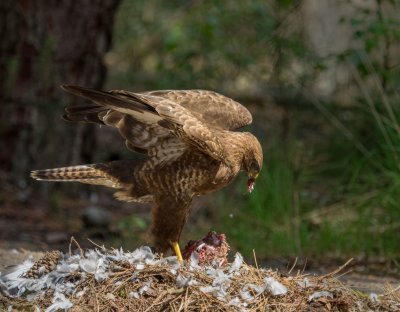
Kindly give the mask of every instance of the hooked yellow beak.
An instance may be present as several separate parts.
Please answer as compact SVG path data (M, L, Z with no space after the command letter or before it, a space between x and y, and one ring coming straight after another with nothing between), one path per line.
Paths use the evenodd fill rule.
M248 178L247 185L247 189L250 194L254 189L255 181L257 178L259 174L258 172L250 172Z

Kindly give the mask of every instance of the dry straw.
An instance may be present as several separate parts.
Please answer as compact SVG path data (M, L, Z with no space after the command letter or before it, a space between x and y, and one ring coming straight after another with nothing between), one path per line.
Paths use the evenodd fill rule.
M247 311L398 311L400 307L400 290L388 287L383 294L370 296L353 290L345 286L336 278L345 268L347 264L327 275L283 274L274 270L254 267L243 262L241 256L237 254L233 262L222 267L202 266L189 262L181 267L174 257L164 258L154 254L145 246L131 253L118 250L93 249L73 255L63 255L54 271L44 275L36 280L24 275L28 271L30 276L39 276L32 271L34 263L21 267L19 273L5 272L0 276L1 287L0 310L21 311L35 311L35 307L41 310L56 311L57 307L68 307L68 311ZM35 292L26 289L32 289L35 281L39 282L46 278L54 284L41 288ZM18 276L18 288L13 283L10 276ZM19 287L26 287L21 292ZM31 282L25 284L21 281Z

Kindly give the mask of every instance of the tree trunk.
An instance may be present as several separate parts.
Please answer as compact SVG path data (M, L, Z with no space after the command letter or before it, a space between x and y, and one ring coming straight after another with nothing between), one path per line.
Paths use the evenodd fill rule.
M91 160L92 155L86 151L93 151L95 146L94 127L89 129L84 126L71 125L61 121L60 117L67 102L79 100L68 96L59 89L60 83L75 84L99 88L104 82L106 71L102 61L103 55L110 49L114 16L120 0L85 0L81 1L59 0L1 0L0 5L0 104L0 169L24 184L29 175L31 169ZM83 142L94 146L83 148Z

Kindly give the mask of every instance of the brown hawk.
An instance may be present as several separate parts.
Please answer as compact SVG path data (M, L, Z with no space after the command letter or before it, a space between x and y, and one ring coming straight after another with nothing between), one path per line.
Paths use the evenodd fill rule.
M252 116L245 107L229 98L215 92L203 90L168 90L137 93L120 90L106 92L77 86L62 85L63 90L90 100L91 103L66 107L65 120L77 122L89 122L116 127L125 140L127 148L136 152L147 154L147 158L140 160L122 160L105 163L32 171L31 176L37 180L60 181L74 181L105 186L117 189L115 196L119 200L131 202L153 202L151 232L155 247L165 252L171 245L181 262L182 260L178 243L182 229L187 219L191 202L193 197L220 189L230 183L242 169L248 173L248 191L251 192L262 165L263 159L262 149L258 140L251 133L232 131L252 122Z

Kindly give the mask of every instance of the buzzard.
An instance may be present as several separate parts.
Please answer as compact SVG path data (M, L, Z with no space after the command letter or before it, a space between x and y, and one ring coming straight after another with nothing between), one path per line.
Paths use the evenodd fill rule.
M263 158L261 145L254 135L247 132L234 132L235 129L248 125L252 122L252 116L245 107L229 98L215 92L203 90L167 90L136 93L120 90L105 92L78 86L62 85L63 90L91 101L90 103L66 107L63 118L68 121L79 122L90 122L115 127L124 139L128 149L148 155L142 160L124 160L102 163L32 171L31 176L37 180L60 181L73 181L110 187L116 189L115 196L119 200L131 202L153 202L151 233L154 246L160 251L165 251L172 247L181 262L182 258L178 243L182 229L187 219L193 197L218 190L230 183L241 170L246 171L248 176L247 188L250 193L262 166Z

